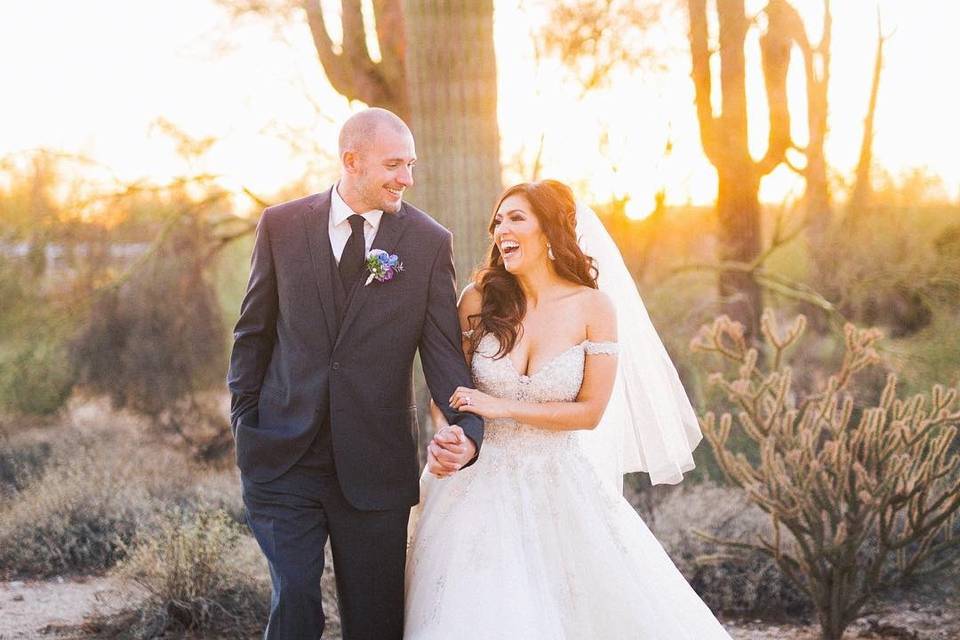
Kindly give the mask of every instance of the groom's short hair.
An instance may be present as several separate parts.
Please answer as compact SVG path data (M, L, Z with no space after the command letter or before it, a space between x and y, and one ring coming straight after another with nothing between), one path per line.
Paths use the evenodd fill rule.
M380 127L390 128L399 133L410 133L409 128L401 118L392 112L386 109L374 107L366 109L353 115L345 121L340 130L338 142L340 157L347 151L358 151L375 136Z

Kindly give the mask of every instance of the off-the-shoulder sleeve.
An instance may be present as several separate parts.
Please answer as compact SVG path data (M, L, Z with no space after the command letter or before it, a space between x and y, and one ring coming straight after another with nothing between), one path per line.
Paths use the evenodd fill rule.
M600 354L611 355L617 355L619 352L619 344L615 342L595 342L587 340L583 344L585 354L590 355Z

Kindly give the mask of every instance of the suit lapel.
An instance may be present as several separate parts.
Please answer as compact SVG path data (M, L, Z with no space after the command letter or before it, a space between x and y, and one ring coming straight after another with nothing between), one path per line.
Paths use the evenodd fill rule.
M311 256L311 261L317 281L320 301L330 341L333 342L338 333L339 319L334 297L336 293L333 289L341 284L335 281L330 266L335 263L330 244L328 226L330 211L331 193L329 190L317 195L313 203L301 212L301 219L305 229Z
M352 292L348 292L347 306L334 348L336 349L346 332L354 321L360 314L361 310L375 288L390 283L380 283L375 280L367 286L364 285L369 274L364 269L354 286ZM370 249L380 249L388 253L392 253L406 226L406 206L405 203L397 213L383 213L377 233ZM399 277L403 277L402 273Z

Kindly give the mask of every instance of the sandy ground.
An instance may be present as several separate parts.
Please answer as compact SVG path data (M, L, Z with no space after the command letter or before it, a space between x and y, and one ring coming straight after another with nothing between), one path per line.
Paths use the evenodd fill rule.
M24 581L0 582L0 640L27 638L45 638L61 636L60 630L78 625L91 615L116 613L137 600L138 595L130 586L108 577L74 577L69 579L60 578L44 581Z
M21 581L0 583L0 640L35 638L84 638L78 628L87 617L118 612L126 605L136 601L138 594L116 578L106 577L75 577L67 579L58 578L46 581ZM886 604L875 613L865 616L848 630L845 638L877 638L914 640L960 640L960 600L950 598L946 601L903 601ZM804 626L744 620L724 620L724 625L735 640L818 640L816 625ZM327 636L332 640L338 640L340 634L334 633Z

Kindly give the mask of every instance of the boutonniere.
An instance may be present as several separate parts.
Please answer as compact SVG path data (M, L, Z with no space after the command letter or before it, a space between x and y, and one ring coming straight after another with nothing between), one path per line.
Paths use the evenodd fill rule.
M366 260L366 266L369 272L369 275L366 280L364 286L368 285L375 279L380 282L384 282L393 279L398 272L403 271L403 266L398 256L379 249L373 249L367 253Z

